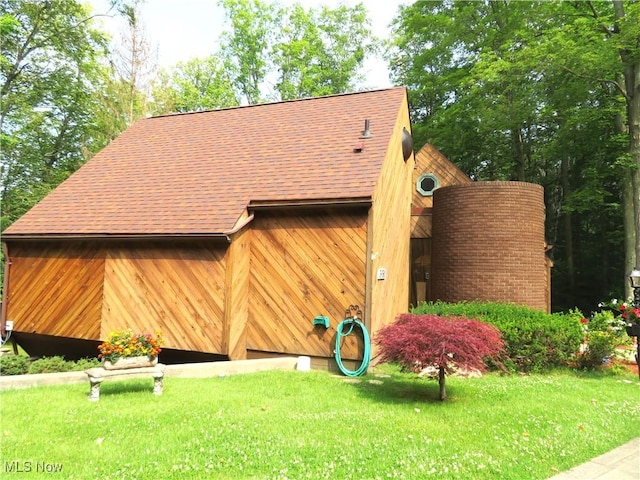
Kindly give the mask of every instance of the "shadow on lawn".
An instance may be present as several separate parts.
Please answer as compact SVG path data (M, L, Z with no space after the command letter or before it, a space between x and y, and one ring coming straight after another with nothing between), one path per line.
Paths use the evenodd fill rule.
M362 396L374 401L397 404L400 403L429 403L438 404L447 403L439 400L439 389L438 382L432 379L419 377L413 378L392 375L386 376L367 375L367 376L360 378L360 382L350 384ZM448 401L454 400L455 389L448 386L447 391L449 397Z
M100 395L101 399L105 395L143 392L152 395L153 389L153 380L149 381L137 380L139 381L127 381L103 382L100 389Z

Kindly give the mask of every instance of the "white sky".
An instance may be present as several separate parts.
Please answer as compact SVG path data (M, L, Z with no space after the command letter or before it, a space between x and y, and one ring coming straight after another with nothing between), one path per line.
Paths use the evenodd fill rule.
M169 67L192 58L205 57L217 50L217 40L222 31L224 19L223 11L217 4L217 0L147 0L141 6L146 35L151 49L157 49L158 67ZM373 34L382 38L388 38L388 25L397 13L399 5L408 3L408 0L280 0L280 4L289 5L300 2L305 8L326 5L333 8L341 4L352 6L358 3L363 3L369 12ZM381 58L369 60L365 65L364 72L367 78L365 88L382 88L390 86L386 64ZM101 18L103 28L108 31L117 39L123 24L121 19L113 18ZM108 11L109 0L84 0L94 7L94 13L104 13Z

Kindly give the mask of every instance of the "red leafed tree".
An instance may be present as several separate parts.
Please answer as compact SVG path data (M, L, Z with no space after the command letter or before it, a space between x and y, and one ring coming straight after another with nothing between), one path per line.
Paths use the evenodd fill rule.
M486 370L484 360L491 357L497 364L501 364L499 358L504 352L504 343L498 329L490 324L462 317L443 317L432 315L400 314L395 322L384 327L378 332L375 340L379 347L378 359L380 363L393 362L401 364L403 368L418 372L429 366L437 367L439 375L440 400L446 400L445 377L452 367L471 369Z

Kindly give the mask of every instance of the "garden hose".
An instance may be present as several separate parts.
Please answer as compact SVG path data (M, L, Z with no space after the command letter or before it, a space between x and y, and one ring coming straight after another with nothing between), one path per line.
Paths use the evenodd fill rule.
M371 349L369 335L364 324L355 318L345 318L337 327L336 333L335 354L335 358L340 371L345 375L351 377L359 376L365 373L368 367L370 361ZM355 325L359 326L362 332L364 344L364 348L362 362L358 369L354 370L349 370L343 365L340 352L341 344L341 339L351 334ZM347 324L350 324L349 329L345 334L343 330Z

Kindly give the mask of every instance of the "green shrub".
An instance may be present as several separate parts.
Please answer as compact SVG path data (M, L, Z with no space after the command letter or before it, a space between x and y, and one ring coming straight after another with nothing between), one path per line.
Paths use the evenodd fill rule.
M623 318L615 315L611 310L603 310L593 314L588 320L586 326L587 324L588 331L595 331L608 332L614 337L619 345L630 343L630 339L626 333L625 326L625 322Z
M82 371L91 368L100 366L101 364L100 360L96 358L82 358L73 363L71 370L74 371Z
M22 375L28 373L29 365L29 360L27 356L21 355L11 355L4 355L0 356L0 375Z
M61 356L43 357L31 362L27 356L23 355L5 355L0 357L0 375L17 375L28 374L51 373L74 371L82 371L93 367L100 366L100 361L96 358L83 358L76 361L67 361Z
M533 372L542 371L557 367L567 366L574 358L584 338L580 321L568 314L551 314L512 304L467 302L453 304L440 302L422 303L412 310L413 313L422 314L451 315L473 318L493 324L500 330L506 345L505 349L510 360L504 363L517 371Z
M33 361L29 367L29 374L51 373L72 371L73 362L68 362L61 356L55 356L51 357L44 357Z
M616 337L613 333L604 331L591 331L587 336L586 349L578 358L578 367L590 370L601 368L606 360L612 358L615 352L615 348L618 342Z

